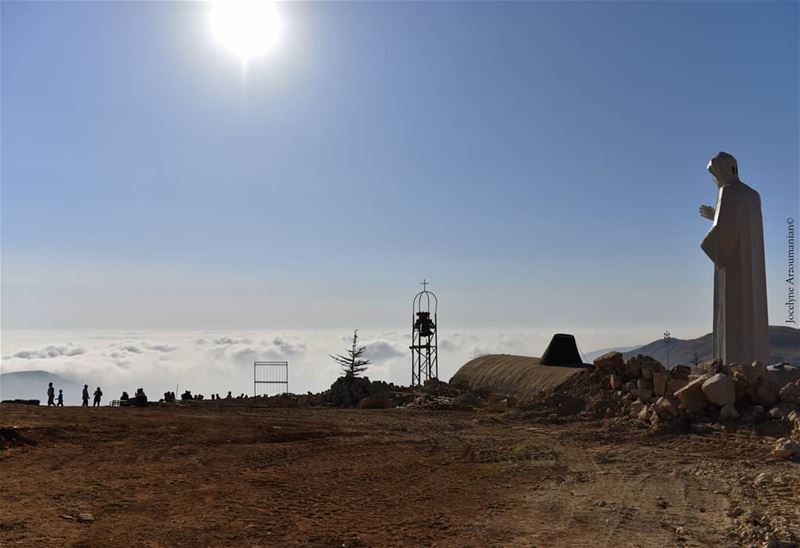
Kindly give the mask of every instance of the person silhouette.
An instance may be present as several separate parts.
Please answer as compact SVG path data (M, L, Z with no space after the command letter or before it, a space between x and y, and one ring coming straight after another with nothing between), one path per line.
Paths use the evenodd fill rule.
M88 385L85 384L83 389L82 396L82 407L88 407L89 400L89 396Z
M93 407L97 407L100 406L101 398L103 394L100 387L98 386L94 393L94 396Z
M55 394L55 390L51 381L48 385L47 393L48 401L47 405L50 406L55 406L54 399Z
M64 390L60 389L59 390L57 401L57 407L62 407L64 406L63 401L63 391Z

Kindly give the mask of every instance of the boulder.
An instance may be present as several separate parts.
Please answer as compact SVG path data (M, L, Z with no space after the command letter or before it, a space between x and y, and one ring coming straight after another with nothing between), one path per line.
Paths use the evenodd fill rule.
M721 421L726 422L735 420L739 418L740 414L733 405L726 405L721 408L719 417Z
M611 390L619 390L622 388L623 384L621 377L617 374L611 374L609 379Z
M702 391L707 400L719 406L733 405L736 401L735 392L735 385L733 379L729 376L721 373L717 373L706 380L702 385Z
M781 402L774 406L768 410L767 415L770 418L779 420L788 419L790 413L797 411L797 404Z
M644 379L652 380L653 376L653 369L651 366L647 365L641 368L641 378Z
M661 418L656 412L653 412L650 417L650 422L653 427L658 428L662 426L664 421Z
M641 390L648 390L652 392L653 388L653 381L649 379L642 378L637 381L637 388Z
M733 376L732 379L734 383L735 393L735 397L737 402L742 401L747 395L748 385L746 381L742 378L738 376Z
M668 378L666 373L661 371L655 371L652 378L653 384L653 391L656 396L664 396L666 392L667 382Z
M671 378L667 381L666 392L667 395L673 395L688 384L688 379L681 379Z
M641 365L637 362L632 359L626 363L625 368L625 376L632 378L637 378L641 376Z
M638 380L637 385L637 390L632 393L644 401L651 401L653 394L653 384L652 380L642 378Z
M748 385L755 385L766 373L766 369L759 361L755 361L750 364L735 364L731 365L731 373L735 376L741 377L746 381Z
M638 415L641 411L643 407L647 407L645 406L647 405L637 399L636 401L632 402L630 406L631 413Z
M653 405L653 410L662 420L667 421L679 414L678 410L670 400L664 397L660 397Z
M673 367L670 371L670 377L673 379L679 379L688 380L691 369L689 366L679 364Z
M772 457L777 458L790 458L796 455L800 455L800 442L786 438L780 438L777 442L771 454Z
M800 367L789 363L783 363L771 365L766 368L767 374L772 376L778 383L782 387L787 384L797 382L800 378Z
M759 405L768 406L774 405L778 400L780 396L780 392L781 388L775 378L771 375L767 374L758 380L756 384L749 387L748 394L752 402Z
M702 362L697 365L693 367L691 372L696 375L701 375L708 374L712 375L717 373L721 370L722 363L720 359L715 359Z
M638 415L638 418L643 421L647 421L649 420L651 415L651 411L649 407L647 405L643 406Z
M621 370L626 366L621 352L613 351L602 355L595 359L593 363L599 369L605 371Z
M691 412L699 411L707 406L707 401L702 389L702 384L712 376L705 374L691 381L681 389L675 392L674 396L680 400L680 407Z
M800 380L793 383L787 384L780 390L779 397L781 402L790 403L800 404Z

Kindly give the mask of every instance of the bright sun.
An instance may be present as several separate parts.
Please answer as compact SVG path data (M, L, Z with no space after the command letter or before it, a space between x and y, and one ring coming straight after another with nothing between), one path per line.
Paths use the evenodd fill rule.
M250 59L264 54L274 47L280 37L281 29L281 21L274 1L268 0L216 0L211 3L210 22L212 31L215 38L220 44L240 59L244 68Z

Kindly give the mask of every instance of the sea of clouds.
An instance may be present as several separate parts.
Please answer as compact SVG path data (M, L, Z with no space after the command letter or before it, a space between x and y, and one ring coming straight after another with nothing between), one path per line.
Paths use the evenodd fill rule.
M50 331L3 331L0 372L42 370L62 376L80 385L102 386L106 399L117 399L123 390L131 393L141 386L151 399L159 399L166 390L188 390L208 396L212 393L253 393L253 361L284 360L289 362L289 390L294 393L317 392L328 388L341 372L328 354L343 353L352 344L352 333L345 330L295 331L209 331L80 331L76 330ZM439 338L439 377L447 381L468 359L484 354L497 353L541 355L553 333L531 330L508 330L504 332L473 330L449 332ZM407 385L410 380L410 334L389 330L359 331L359 344L366 347L365 357L373 363L365 374L371 378ZM595 333L575 334L582 350L592 349L600 340ZM80 394L65 393L66 404L78 403ZM2 392L3 399L15 396Z

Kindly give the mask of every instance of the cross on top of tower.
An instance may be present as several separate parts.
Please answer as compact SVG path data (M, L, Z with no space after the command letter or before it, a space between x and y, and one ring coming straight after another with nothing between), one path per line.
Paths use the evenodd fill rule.
M426 291L427 289L427 285L429 285L429 281L428 283L426 279L423 279L423 283L422 281L420 285L423 285L423 291Z

